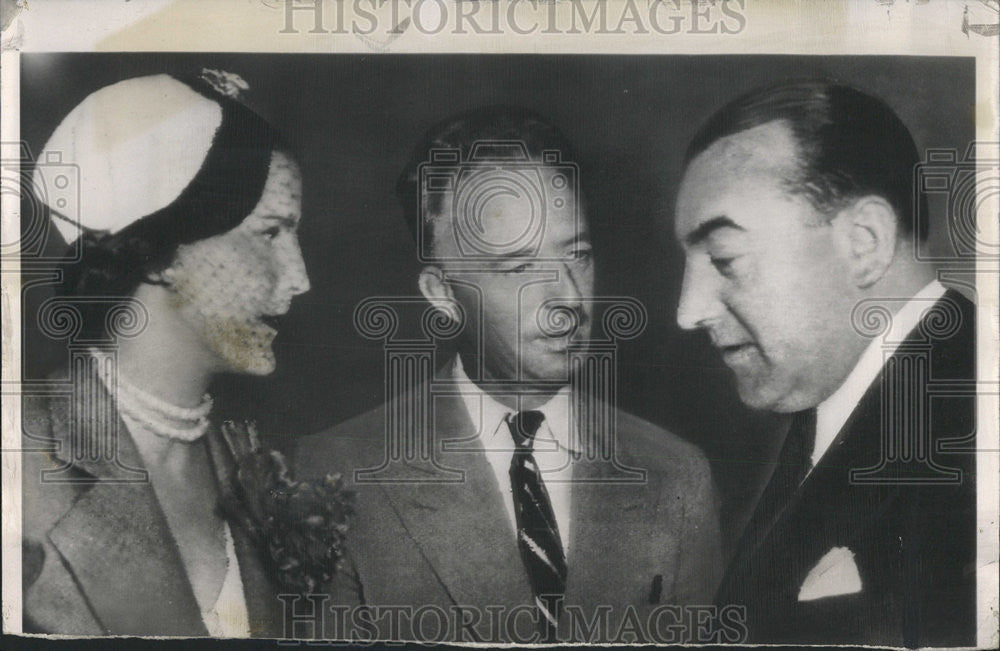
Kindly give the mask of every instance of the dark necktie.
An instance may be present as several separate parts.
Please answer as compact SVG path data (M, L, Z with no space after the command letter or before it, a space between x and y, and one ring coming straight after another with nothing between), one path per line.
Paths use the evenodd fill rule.
M781 554L772 548L780 548L782 540L766 543L770 532L811 468L811 458L816 436L816 413L815 408L795 413L772 475L742 536L736 552L717 595L719 603L734 603L751 605L761 603L761 589L755 579L766 582L781 567L762 564L757 555L762 546L770 545L772 556L780 558Z
M507 420L516 448L511 464L510 475L516 519L519 549L532 586L536 605L540 613L541 631L546 641L553 641L557 629L561 599L565 592L567 572L566 560L553 510L532 452L533 439L544 418L543 413L536 411L520 412Z
M793 473L791 490L794 492L806 477L813 466L811 459L815 446L816 436L817 414L816 409L812 408L794 414L788 435L789 439L787 444L791 446L789 453L789 463L792 467Z
M815 446L816 430L816 409L808 409L794 414L790 426L784 445L778 458L778 463L762 496L754 519L757 525L767 528L772 524L791 499L811 469L811 456Z

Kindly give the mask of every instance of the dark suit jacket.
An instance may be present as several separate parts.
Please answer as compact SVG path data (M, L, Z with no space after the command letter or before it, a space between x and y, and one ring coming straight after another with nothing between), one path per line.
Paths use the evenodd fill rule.
M471 438L472 451L436 454L441 465L466 473L464 482L442 482L446 474L430 465L422 468L428 482L413 484L372 483L356 484L357 513L347 537L351 562L331 589L334 603L380 606L476 606L486 622L488 606L502 608L505 615L517 607L530 608L534 598L501 495L497 482L460 396L436 397L431 439L435 450L440 451L443 440ZM565 604L579 606L589 622L598 604L613 606L608 628L613 636L628 604L640 614L649 610L653 581L663 586L656 600L663 604L709 604L720 574L720 549L716 500L707 462L698 449L662 429L626 413L617 412L617 456L624 465L647 470L645 483L600 483L614 474L609 464L574 463L572 498L573 519L568 556L568 575ZM335 427L298 441L294 458L296 476L306 478L330 471L340 471L351 484L356 470L380 466L386 455L384 405ZM402 631L378 625L378 639L416 639L422 634L403 625ZM491 631L484 624L479 639L490 643L509 638L504 631ZM345 637L327 622L327 637ZM561 640L572 635L563 616ZM428 617L430 636L437 626ZM524 640L524 626L515 634Z
M951 290L941 299L957 311L959 330L946 338L935 336L936 326L925 321L908 336L856 407L826 454L786 504L768 522L761 508L753 515L716 598L720 604L744 604L748 610L750 641L764 643L863 643L898 646L964 646L976 643L976 488L974 442L974 397L969 394L929 399L927 382L975 379L975 306ZM925 410L914 418L930 427L932 458L938 465L962 471L960 483L922 485L897 481L885 484L850 482L850 470L877 467L883 456L883 422L889 422L889 410L882 407L883 387L895 395L920 396ZM810 570L835 546L852 550L862 584L862 592L799 602L798 593ZM886 369L901 363L907 352L924 350L930 344L928 365L903 368L903 381L889 380ZM938 448L947 440L963 440L964 451L948 451ZM915 412L911 406L892 416L902 423ZM883 474L898 477L900 471L889 468Z
M26 398L23 402L23 448L22 456L23 556L23 620L25 632L76 635L147 635L208 636L176 544L150 483L94 482L94 478L135 478L112 461L102 459L78 461L59 477L72 482L41 482L41 471L63 468L70 459L71 415L84 413L77 402L93 397L81 395L77 398ZM230 523L245 593L252 636L276 637L281 634L281 602L245 529ZM233 461L218 432L210 429L205 438L217 476L223 481L233 470ZM143 462L124 424L118 419L118 458L125 467L142 470ZM81 445L94 444L93 423L78 422L77 433ZM89 386L102 386L95 376Z

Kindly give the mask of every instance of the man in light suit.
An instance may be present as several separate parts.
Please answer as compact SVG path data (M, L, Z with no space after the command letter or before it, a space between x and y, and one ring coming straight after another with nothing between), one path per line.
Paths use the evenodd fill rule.
M365 604L377 621L384 606L466 610L461 628L442 632L436 618L387 617L368 629L378 639L424 639L521 643L550 640L627 641L638 623L640 641L653 641L686 615L674 609L661 617L653 634L646 627L657 605L709 604L721 571L717 505L707 461L694 446L656 426L592 398L585 378L606 383L614 379L569 369L570 351L586 356L583 343L592 335L594 274L586 215L568 146L557 129L530 112L500 106L460 115L433 128L401 178L398 192L415 234L423 267L417 280L421 293L443 318L461 321L457 354L445 367L435 395L424 382L382 406L297 443L295 458L299 477L338 469L354 486L358 504L348 543L350 562L335 581L332 603ZM418 417L402 425L407 442L431 450L433 459L392 464L373 481L357 481L388 458L387 423L402 413L430 413L428 431L422 431ZM345 631L327 628L327 635L346 637Z
M884 102L852 88L819 81L784 84L741 96L711 117L691 143L678 196L675 232L687 255L678 319L682 328L704 330L733 372L742 401L753 408L794 415L775 470L744 533L718 593L717 603L747 606L750 641L765 643L862 643L911 646L976 644L976 507L973 401L975 308L966 298L938 283L934 270L915 260L915 246L926 238L925 206L915 204L912 181L919 157L909 130ZM931 382L958 387L945 399L931 397Z

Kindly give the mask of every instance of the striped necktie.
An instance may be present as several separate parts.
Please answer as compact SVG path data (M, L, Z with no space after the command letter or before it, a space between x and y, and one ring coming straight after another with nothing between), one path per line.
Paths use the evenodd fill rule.
M540 411L524 411L510 417L508 423L516 448L511 464L510 475L517 526L518 542L523 562L532 586L543 637L547 641L553 641L558 625L559 612L565 591L567 572L566 559L552 507L532 451L533 438L545 417Z

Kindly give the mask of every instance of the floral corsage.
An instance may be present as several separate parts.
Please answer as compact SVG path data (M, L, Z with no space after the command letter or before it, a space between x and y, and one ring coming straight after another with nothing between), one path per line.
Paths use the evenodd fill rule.
M322 481L297 481L291 477L284 457L281 453L262 447L255 425L251 421L240 424L228 421L221 426L222 436L234 458L236 470L222 493L221 507L225 515L235 520L246 529L261 548L282 591L308 594L330 581L336 572L344 551L344 541L351 509L352 494L344 489L341 476L328 474Z

